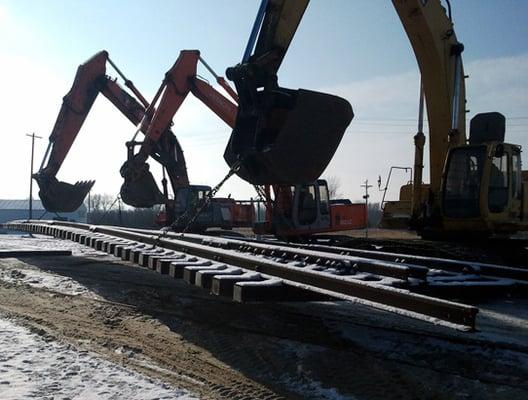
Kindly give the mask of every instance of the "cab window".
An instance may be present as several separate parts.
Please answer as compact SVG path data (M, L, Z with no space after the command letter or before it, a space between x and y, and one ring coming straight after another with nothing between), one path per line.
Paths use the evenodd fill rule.
M196 207L200 205L205 197L207 192L203 190L197 190L191 192L190 204L192 207Z
M321 214L325 215L329 214L329 196L328 189L327 185L321 183L318 187L319 192L320 204L320 208Z
M314 185L304 185L300 188L299 197L299 223L305 225L314 223L316 219L317 215L316 190Z
M493 157L491 166L488 196L488 205L490 212L497 213L504 211L508 203L509 198L508 183L508 154L503 151L503 154Z
M522 174L521 159L519 152L514 152L512 156L512 197L516 199L521 199Z
M485 153L486 149L483 145L475 147L466 147L454 149L450 153L446 167L446 175L443 190L443 208L444 214L448 217L460 217L464 218L477 217L480 213L480 188L484 162L486 157Z

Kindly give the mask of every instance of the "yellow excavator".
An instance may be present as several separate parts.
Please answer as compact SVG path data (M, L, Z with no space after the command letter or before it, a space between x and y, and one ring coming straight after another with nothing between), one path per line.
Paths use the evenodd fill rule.
M465 90L462 54L464 47L457 39L453 26L449 1L444 9L440 0L391 0L411 43L421 72L423 95L426 103L429 126L430 172L430 184L424 184L422 179L425 138L421 128L415 138L415 161L413 183L402 188L400 200L385 207L385 219L391 219L391 212L407 212L413 225L425 236L447 237L477 235L508 234L528 228L528 172L521 169L520 146L504 142L505 130L505 116L496 112L479 113L471 121L468 139L465 132ZM245 57L243 62L227 70L226 76L234 81L240 97L238 127L243 127L258 138L263 122L256 117L264 115L263 121L281 120L278 114L274 119L268 116L281 111L281 104L287 103L289 92L277 87L276 72L308 5L309 0L262 0L247 51L249 55L257 35L255 54ZM264 151L253 157L250 167L238 174L243 178L260 184L258 169L266 167L259 157L267 156ZM233 150L242 139L255 138L249 134L240 135L240 130L233 132L231 144L224 156L231 166L236 158L233 154L244 157L244 152ZM310 98L311 108L316 109L318 98L325 109L332 109L333 102L319 94ZM303 147L313 145L310 135L302 136L304 125L297 123L299 131L298 143L304 143ZM350 120L346 118L343 106L337 113L341 115L340 127L346 126ZM342 135L341 130L327 125L322 133L337 132ZM420 119L423 126L423 100ZM307 118L314 116L301 109ZM302 119L297 111L297 120Z
M400 188L400 200L384 208L384 221L390 220L392 214L408 212L410 226L417 229L423 236L457 237L469 233L481 236L500 234L510 234L528 228L528 219L526 215L528 208L528 171L521 171L521 149L518 145L505 143L505 117L497 112L488 112L475 115L470 122L469 137L466 136L466 113L465 80L462 61L463 45L457 40L452 19L450 2L446 0L447 10L439 0L393 0L393 4L406 32L414 51L421 73L423 95L421 95L418 131L414 138L415 152L413 183ZM430 184L424 184L422 178L425 137L422 131L423 121L423 97L427 105L427 115L429 124Z

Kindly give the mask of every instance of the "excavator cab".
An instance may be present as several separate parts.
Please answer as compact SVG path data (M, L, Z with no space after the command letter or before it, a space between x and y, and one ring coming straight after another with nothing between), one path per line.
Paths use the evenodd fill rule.
M471 121L469 145L456 147L450 150L445 167L442 196L442 209L444 224L447 230L454 231L471 229L480 232L517 231L519 221L523 220L526 209L523 193L526 188L521 167L520 146L504 143L505 120L503 115L496 113L485 113L476 115Z
M266 216L268 220L255 222L253 229L258 234L272 234L285 239L293 239L309 235L315 231L319 232L327 230L331 225L330 204L328 188L327 184L325 180L318 180L307 184L287 185L274 185L273 188L275 200L272 203L265 206L272 212Z
M353 115L352 108L346 100L333 95L302 89L295 90L279 87L277 80L277 72L308 4L307 0L290 1L282 0L262 0L242 61L235 66L227 69L226 76L235 83L239 98L236 123L224 154L224 159L230 167L235 168L242 179L256 185L283 184L289 185L316 181L332 158Z
M272 209L271 221L256 224L254 228L255 232L260 234L265 233L272 233L280 237L287 239L297 239L318 232L332 231L332 201L330 200L327 181L320 179L309 183L301 185L274 185L275 200Z

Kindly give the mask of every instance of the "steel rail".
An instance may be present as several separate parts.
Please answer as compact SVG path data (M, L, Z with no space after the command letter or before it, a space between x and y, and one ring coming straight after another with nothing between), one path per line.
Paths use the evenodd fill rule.
M352 262L357 270L383 276L387 276L405 280L409 277L425 280L431 269L436 269L461 274L477 274L483 277L514 280L520 284L528 284L528 269L518 268L486 263L407 254L359 249L325 245L304 244L287 242L280 242L232 237L222 237L192 234L183 235L173 232L166 236L198 243L205 243L209 241L224 248L235 249L251 248L255 251L261 250L261 254L279 253L290 258L294 255L301 259L323 265L326 261L338 263L344 261ZM132 231L154 233L158 231L131 228L124 228Z
M233 238L227 239L256 244L269 244L275 246L288 247L292 248L310 250L325 253L330 253L342 256L352 256L359 257L369 260L380 260L405 266L410 269L410 276L417 277L422 277L426 268L438 269L460 273L464 272L475 273L492 277L505 278L524 281L528 281L528 268L519 268L495 264L435 257L417 255L411 254L359 249L346 247L317 244L306 244L290 242L280 242L276 243L270 240L257 240L249 238Z
M252 255L242 254L229 249L224 249L174 238L159 238L154 235L140 233L113 227L95 226L56 221L34 224L30 223L6 224L10 227L21 230L31 230L36 229L35 225L48 225L50 229L44 229L45 233L49 234L53 232L57 235L67 227L85 230L93 234L98 233L170 249L232 265L315 288L357 298L438 319L454 324L468 327L474 330L476 316L478 309L472 306L412 293L406 290L385 286L370 282L349 280L342 277L285 265L268 259Z
M388 261L378 260L349 255L333 254L329 252L317 251L309 249L293 249L289 246L284 246L281 244L273 244L253 242L250 243L242 239L219 237L195 234L183 234L167 232L164 237L201 244L209 245L214 247L248 252L250 248L254 252L262 255L279 257L295 261L297 260L323 266L331 264L336 266L345 264L354 266L355 270L383 276L400 279L406 281L410 276L418 278L425 279L428 269L413 265ZM146 234L156 234L158 231L136 229L134 228L124 228L124 230Z
M512 267L494 264L471 261L467 261L417 255L369 250L358 249L335 246L321 245L314 245L292 244L292 246L299 248L308 248L318 251L349 255L353 255L380 260L404 263L406 265L419 266L455 272L476 272L483 275L528 281L528 269Z

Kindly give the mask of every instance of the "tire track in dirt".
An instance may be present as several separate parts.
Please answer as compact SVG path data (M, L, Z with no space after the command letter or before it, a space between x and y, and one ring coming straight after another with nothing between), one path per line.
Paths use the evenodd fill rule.
M98 303L86 298L65 296L40 289L26 288L14 285L7 287L3 282L0 286L0 309L10 316L22 318L26 325L34 332L61 340L102 355L107 358L153 377L162 377L164 381L186 389L203 397L253 399L278 399L283 398L264 386L247 378L224 364L219 362L158 323L123 307Z

